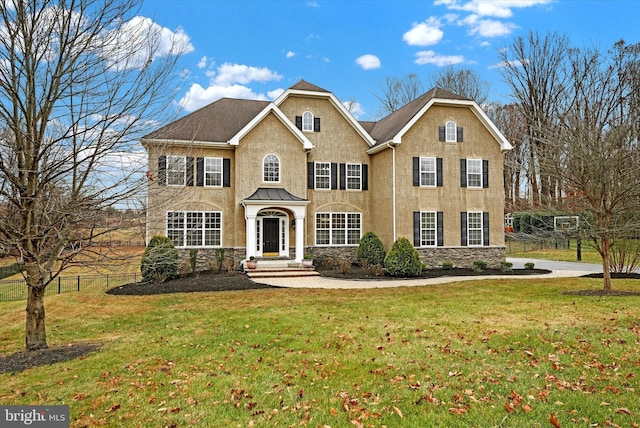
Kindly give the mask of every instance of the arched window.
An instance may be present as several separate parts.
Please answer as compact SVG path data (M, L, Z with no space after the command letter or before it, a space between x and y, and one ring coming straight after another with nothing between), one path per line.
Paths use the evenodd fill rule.
M305 131L314 131L314 121L313 114L309 111L305 111L302 116L302 130Z
M280 160L275 154L269 154L264 157L263 163L263 182L280 182Z
M452 121L448 121L446 124L446 142L456 142L457 140L457 130L456 123Z

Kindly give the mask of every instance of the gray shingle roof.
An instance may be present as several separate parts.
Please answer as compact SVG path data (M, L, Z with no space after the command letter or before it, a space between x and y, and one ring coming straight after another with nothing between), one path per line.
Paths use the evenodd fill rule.
M324 89L305 81L306 80L300 80L290 88L288 89L300 90L318 92L331 92Z
M144 139L163 139L189 141L227 142L235 135L268 105L268 101L245 100L241 99L222 98L167 125L145 136Z
M469 99L452 93L440 88L433 88L416 99L398 110L390 114L376 123L371 130L367 130L370 134L377 142L377 144L383 143L390 140L430 101L435 98L441 99L462 100L469 100Z

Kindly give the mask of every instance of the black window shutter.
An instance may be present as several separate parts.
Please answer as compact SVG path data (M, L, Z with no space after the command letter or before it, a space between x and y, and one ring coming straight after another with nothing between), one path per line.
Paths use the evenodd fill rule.
M467 246L467 212L461 212L461 245L463 246Z
M439 134L439 141L445 141L446 137L446 131L445 126L439 126L439 130L438 128Z
M307 165L307 188L310 189L314 189L315 187L315 163L313 162L308 162Z
M298 129L302 130L302 116L295 116L295 124Z
M420 184L420 161L419 157L413 157L413 186L419 186Z
M457 135L456 134L457 140L457 142L463 142L463 127L457 127L456 131Z
M436 158L436 183L437 187L442 187L443 185L443 159L441 158Z
M196 160L196 186L200 186L200 187L204 186L204 158L200 157L199 156Z
M421 215L419 211L414 211L413 214L413 223L414 247L420 247L421 245Z
M337 175L338 170L337 163L331 163L331 189L335 190L336 189L338 188L338 173Z
M443 236L444 232L443 221L443 213L444 212L440 211L436 213L437 241L437 246L443 246L444 244Z
M362 190L368 190L368 165L366 164L362 164Z
M229 158L223 158L223 187L230 187L230 180L231 176L230 172L231 164L231 159Z
M488 160L483 160L482 163L482 170L483 188L488 188L489 186L489 165Z
M463 187L467 187L467 163L466 159L460 159L460 186Z
M314 132L320 132L320 118L316 117L314 119Z
M346 188L346 164L342 163L341 163L339 167L340 171L340 177L339 186L340 190L345 190Z
M193 186L194 184L194 158L192 157L186 157L186 185L189 186Z
M158 161L158 184L161 185L166 185L166 156L159 156Z
M483 232L483 245L485 246L489 246L489 232L490 228L489 221L489 212L483 212L483 226L482 224Z

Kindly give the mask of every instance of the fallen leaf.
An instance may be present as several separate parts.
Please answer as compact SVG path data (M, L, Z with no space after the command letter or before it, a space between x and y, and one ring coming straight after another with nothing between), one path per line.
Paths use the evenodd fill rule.
M556 428L561 428L561 425L557 418L554 414L550 414L549 417L549 422Z
M402 412L401 411L398 407L394 406L392 406L394 410L401 419L403 416Z
M631 415L631 411L627 408L617 408L616 411L616 413L621 414Z

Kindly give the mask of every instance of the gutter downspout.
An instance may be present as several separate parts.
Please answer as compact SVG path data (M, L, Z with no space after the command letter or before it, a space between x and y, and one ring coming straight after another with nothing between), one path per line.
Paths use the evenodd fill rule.
M396 232L396 161L395 144L391 143L390 146L392 150L392 210L393 232L393 242L397 241Z

